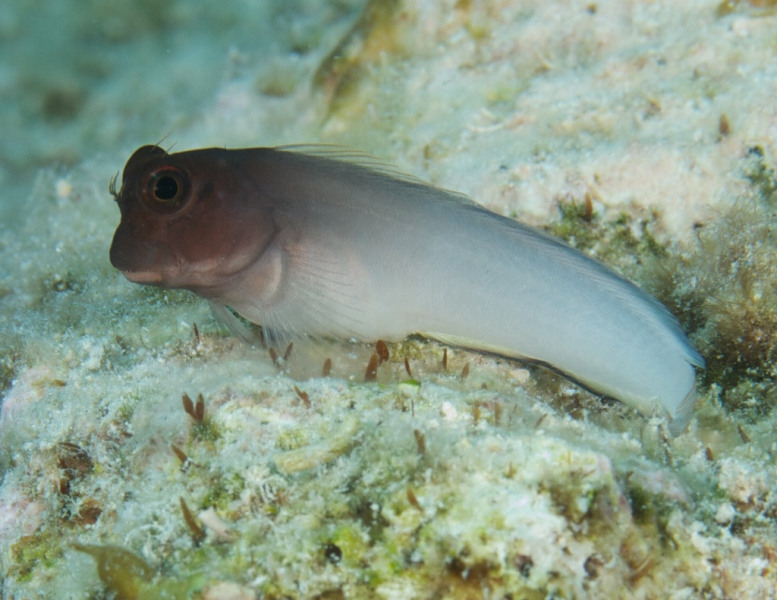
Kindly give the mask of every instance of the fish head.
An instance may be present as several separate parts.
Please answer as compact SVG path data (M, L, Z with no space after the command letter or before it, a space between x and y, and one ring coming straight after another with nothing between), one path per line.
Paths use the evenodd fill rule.
M207 292L226 286L258 260L277 232L270 206L262 201L252 185L253 177L231 158L229 152L215 148L170 154L158 146L148 145L135 150L124 168L120 190L111 183L111 191L120 209L121 218L110 248L110 262L131 282L162 287L189 289L207 297L214 295Z

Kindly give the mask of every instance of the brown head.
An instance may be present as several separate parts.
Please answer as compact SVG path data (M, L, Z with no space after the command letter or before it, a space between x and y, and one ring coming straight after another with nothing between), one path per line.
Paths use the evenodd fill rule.
M224 286L256 262L277 232L270 206L262 200L253 181L257 173L246 173L236 154L220 149L208 149L170 154L156 146L142 146L132 155L125 166L120 191L116 191L113 182L110 189L121 211L121 220L114 236L110 251L110 262L132 282L164 287L189 289L206 296Z

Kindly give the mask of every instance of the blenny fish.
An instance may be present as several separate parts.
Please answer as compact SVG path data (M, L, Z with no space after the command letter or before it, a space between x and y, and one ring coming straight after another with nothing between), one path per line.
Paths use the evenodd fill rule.
M301 336L396 341L415 333L453 345L543 364L592 389L645 413L666 415L673 435L685 430L695 403L695 369L705 364L666 307L602 264L542 232L483 208L464 196L429 185L378 163L325 147L228 149L212 148L170 153L157 146L144 146L135 151L124 168L120 190L110 184L122 216L110 249L110 262L134 283L189 290L209 300L216 315L240 332L240 321L227 307L261 328L270 342Z

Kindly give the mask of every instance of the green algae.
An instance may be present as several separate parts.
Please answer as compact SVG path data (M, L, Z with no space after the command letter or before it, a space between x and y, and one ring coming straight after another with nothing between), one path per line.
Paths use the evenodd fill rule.
M29 581L37 569L53 569L64 554L64 549L59 531L45 530L28 536L23 537L11 546L10 550L13 563L7 570L8 574L18 577L20 581Z
M592 254L605 263L618 269L631 276L639 276L638 265L650 259L662 259L668 256L667 244L659 242L653 233L660 216L653 211L641 211L636 217L623 211L614 217L605 219L601 214L594 210L591 198L587 195L582 199L571 198L558 201L559 218L545 227L546 231L585 253Z
M759 201L773 208L777 207L777 177L775 165L769 163L765 155L764 148L759 145L755 145L748 148L747 155L743 168L743 173L752 186Z
M191 428L191 437L194 442L202 443L211 447L222 437L221 429L213 419L205 419L205 421L194 423Z
M300 427L294 427L292 428L286 429L279 434L277 440L278 448L285 451L297 449L310 443L310 433L306 428Z
M16 374L16 361L18 358L18 352L7 348L3 348L3 355L0 359L0 394L3 394L11 384Z
M756 193L754 198L739 200L717 220L698 232L699 249L691 255L675 256L660 270L654 273L650 284L660 298L678 316L708 363L702 375L704 384L718 386L723 390L722 401L730 410L742 411L753 419L770 413L777 403L773 382L777 369L777 339L773 334L777 327L777 232L771 186L765 186L761 178L753 181Z
M202 508L214 507L219 511L227 511L231 503L239 499L241 494L246 487L245 479L238 473L218 473L215 477L208 480L205 494L198 504Z

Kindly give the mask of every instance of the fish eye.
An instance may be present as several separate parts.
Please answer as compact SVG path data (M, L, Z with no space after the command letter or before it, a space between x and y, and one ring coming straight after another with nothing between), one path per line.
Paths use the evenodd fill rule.
M154 198L163 202L168 202L174 200L178 194L180 190L179 184L176 178L168 175L164 175L156 180L154 188Z
M178 209L185 200L186 191L183 179L180 173L176 170L165 168L152 173L147 184L147 196L152 207L156 209Z

